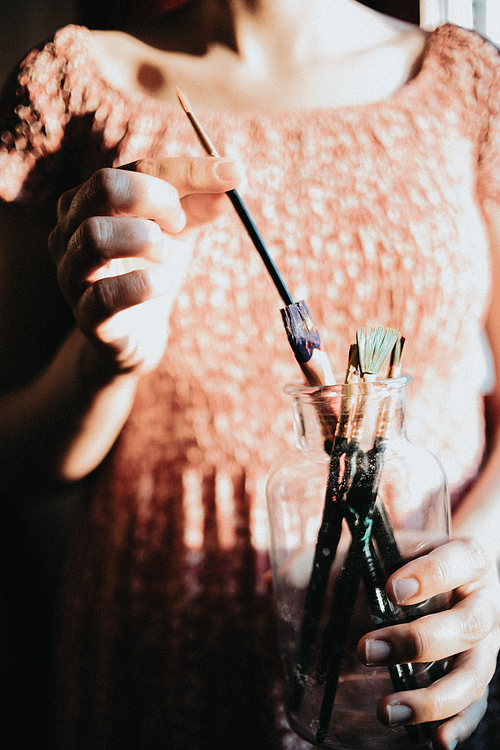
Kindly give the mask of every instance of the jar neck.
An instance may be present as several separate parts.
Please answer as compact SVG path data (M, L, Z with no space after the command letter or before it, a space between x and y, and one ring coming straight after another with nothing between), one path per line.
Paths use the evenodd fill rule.
M377 439L392 439L406 436L406 386L412 379L406 376L398 378L365 383L319 387L299 386L287 386L284 391L293 397L293 413L297 447L303 452L325 456L334 440L341 439L355 443L365 450L369 450Z

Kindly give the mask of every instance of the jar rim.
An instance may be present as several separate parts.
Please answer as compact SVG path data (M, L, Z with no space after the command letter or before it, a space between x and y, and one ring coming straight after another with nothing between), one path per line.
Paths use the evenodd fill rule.
M290 383L284 386L283 391L285 394L293 396L301 396L328 395L333 396L342 394L345 384L341 383L337 383L333 385L314 386L298 383ZM398 389L405 387L411 383L413 379L411 375L404 374L398 377L374 380L369 382L370 388L383 391ZM348 386L351 391L362 390L367 386L367 382L361 381L358 383L353 383Z

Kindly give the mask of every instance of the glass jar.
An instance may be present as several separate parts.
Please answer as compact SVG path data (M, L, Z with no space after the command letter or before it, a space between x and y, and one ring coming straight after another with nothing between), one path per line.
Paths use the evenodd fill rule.
M440 463L424 448L408 442L405 429L405 399L408 376L368 383L320 387L288 386L284 391L292 396L296 448L282 457L271 469L266 486L271 538L271 563L277 608L281 655L284 669L285 702L289 723L296 733L314 745L339 750L396 750L427 746L432 728L427 725L386 729L376 718L376 706L383 696L393 692L427 685L447 670L446 661L372 668L359 663L355 649L362 634L380 627L418 617L448 607L448 596L435 597L416 606L393 606L384 594L387 577L403 564L445 542L449 536L450 511L446 479Z

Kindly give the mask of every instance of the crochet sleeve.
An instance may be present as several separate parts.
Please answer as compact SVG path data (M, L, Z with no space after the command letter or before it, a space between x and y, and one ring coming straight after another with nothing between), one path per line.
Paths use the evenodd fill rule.
M74 27L66 27L39 50L33 50L11 75L4 88L0 101L0 199L27 205L32 210L54 221L58 198L65 191L81 183L100 167L111 165L113 158L113 149L104 147L96 128L96 117L100 103L100 93L98 84L89 85L89 80L85 76L89 67L79 46L74 41Z
M478 161L478 195L481 200L492 199L500 204L500 51L492 44L484 41L483 45L479 68L475 76L476 83L475 96L484 114L483 119L483 128Z

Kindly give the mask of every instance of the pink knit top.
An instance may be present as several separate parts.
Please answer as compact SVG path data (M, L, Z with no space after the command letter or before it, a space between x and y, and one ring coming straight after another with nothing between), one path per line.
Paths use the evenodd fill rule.
M303 747L287 728L279 706L278 669L271 608L263 579L268 534L263 484L271 463L293 442L291 408L281 386L301 376L285 337L279 310L281 303L261 261L232 211L200 235L188 277L176 300L167 351L159 368L141 383L133 411L115 449L103 466L95 493L78 528L70 557L62 643L60 748L205 749ZM335 372L342 376L355 328L373 322L397 328L406 336L405 368L414 378L408 394L409 438L426 445L444 464L453 493L475 477L484 450L483 391L489 370L481 333L490 292L489 257L480 205L485 198L500 199L500 60L494 47L467 31L447 25L430 35L420 73L388 101L336 110L226 113L203 112L201 119L221 154L239 158L247 165L247 182L240 191L294 298L308 300ZM32 53L20 68L16 97L3 103L0 161L0 196L52 214L57 194L87 178L98 166L123 164L141 157L202 153L182 110L147 97L113 89L99 77L85 27L64 27L42 51Z

